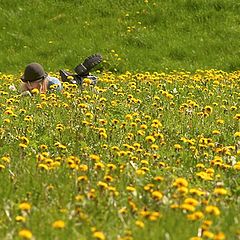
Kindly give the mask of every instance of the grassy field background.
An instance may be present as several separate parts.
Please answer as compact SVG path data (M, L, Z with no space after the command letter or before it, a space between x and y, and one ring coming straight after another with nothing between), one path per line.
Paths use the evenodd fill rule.
M200 68L205 69L215 68L230 71L240 68L240 44L239 40L240 28L240 5L239 1L219 0L169 0L147 1L141 0L122 1L109 1L105 0L99 1L74 0L64 1L35 0L31 1L24 0L20 1L16 0L5 1L1 0L0 8L1 12L0 19L0 42L1 46L0 59L0 72L16 72L23 70L26 64L33 61L41 62L47 70L55 71L62 67L72 69L87 56L96 52L102 53L106 61L104 68L120 72L128 70L137 71L152 71L182 69L193 71Z

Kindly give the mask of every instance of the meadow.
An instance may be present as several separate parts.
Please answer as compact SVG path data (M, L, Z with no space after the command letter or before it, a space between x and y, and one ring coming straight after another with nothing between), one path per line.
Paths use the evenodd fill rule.
M17 239L48 240L177 240L231 240L240 239L240 113L239 109L240 91L240 44L239 40L240 26L239 12L240 5L237 1L221 0L158 0L103 1L69 0L21 0L0 1L0 44L0 183L0 239L7 240ZM39 62L50 75L58 77L58 69L72 69L86 57L97 52L103 54L103 62L91 72L98 76L97 86L91 86L86 78L82 87L65 82L62 93L53 89L45 95L33 90L32 97L21 95L17 89L25 66L31 62Z
M0 126L0 175L2 186L0 190L1 212L0 239L126 239L189 239L193 240L206 239L239 239L240 235L239 223L240 219L239 210L240 131L239 94L240 71L230 73L214 70L205 71L200 70L194 73L174 71L168 74L163 72L133 74L129 72L119 75L108 72L100 74L98 85L92 88L86 80L81 90L73 84L65 83L63 93L38 94L36 90L33 97L23 97L19 94L10 90L18 78L13 75L1 75L0 90L1 97L0 102L1 115Z

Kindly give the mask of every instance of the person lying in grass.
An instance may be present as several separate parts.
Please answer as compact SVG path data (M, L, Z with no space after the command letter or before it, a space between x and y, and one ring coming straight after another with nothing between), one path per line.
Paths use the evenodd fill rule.
M46 93L49 91L53 90L57 91L61 91L63 87L60 81L69 82L80 85L82 84L84 78L88 78L91 80L92 84L96 84L97 78L89 73L90 70L102 61L102 56L99 54L95 54L86 58L84 62L75 67L74 71L77 73L75 74L70 73L64 70L59 70L61 81L57 77L52 77L45 72L43 67L41 64L34 62L27 65L21 78L22 82L20 88L20 92L24 95L31 95L32 89L37 89L41 93Z
M40 93L45 93L49 90L50 90L52 85L53 85L57 86L54 88L58 91L62 91L62 85L59 79L54 77L49 76L44 70L42 66L38 63L31 63L26 66L23 76L21 77L22 83L20 87L20 91L24 94L23 95L27 94L31 95L32 90L34 89L38 89Z

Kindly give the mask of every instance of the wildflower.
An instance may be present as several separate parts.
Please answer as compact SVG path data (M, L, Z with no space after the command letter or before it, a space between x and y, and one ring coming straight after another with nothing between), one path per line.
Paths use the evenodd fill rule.
M88 177L84 175L83 176L79 176L77 179L78 182L83 182L88 180Z
M18 234L19 236L20 237L26 239L32 239L32 235L33 236L31 231L27 229L23 229L21 230L20 230Z
M195 211L195 207L193 205L185 203L184 203L180 205L180 208L188 211Z
M188 181L184 178L178 178L174 181L173 186L178 187L187 187L188 185Z
M175 144L174 146L175 150L177 150L178 151L182 149L182 146L179 144Z
M236 132L234 135L235 138L240 137L240 132Z
M219 135L221 132L218 130L213 130L212 133L214 135Z
M163 195L160 191L153 191L151 194L153 199L158 201L162 199Z
M38 167L39 169L44 170L49 170L49 167L45 164L39 164Z
M19 147L23 149L27 148L27 145L23 143L19 143Z
M211 106L205 106L203 111L205 112L203 113L211 114L213 110Z
M19 209L25 211L29 211L31 209L31 205L29 203L25 202L19 204Z
M0 164L0 170L2 170L6 168L4 165Z
M25 222L26 220L27 219L23 216L16 216L15 219L17 222Z
M187 215L187 217L189 220L193 220L193 221L202 219L204 216L204 214L200 211L196 211L198 212L195 212L191 214Z
M92 154L88 157L90 157L90 159L96 162L99 162L100 161L100 157L98 155Z
M108 188L108 184L104 182L100 181L97 183L97 187L98 186L103 189L107 189Z
M39 94L39 90L36 88L35 88L31 90L31 93L34 94Z
M106 167L105 166L102 162L97 162L96 164L95 162L94 169L97 170L102 170Z
M128 192L136 192L136 188L135 188L131 186L127 186L126 189Z
M144 222L143 222L139 220L137 220L136 222L135 220L135 225L141 228L144 228Z
M218 187L214 189L213 193L217 195L225 195L229 192L225 189L220 187Z
M217 216L221 215L220 214L220 209L219 211L218 207L210 205L208 205L208 207L207 205L205 209L206 213L207 213Z
M236 114L234 117L234 119L240 121L240 114Z
M56 229L63 229L65 226L65 222L61 220L58 220L52 223L52 227Z
M105 240L106 239L104 233L100 231L94 231L93 236L95 238L99 240Z
M215 233L214 240L222 240L226 239L225 236L226 235L222 232L220 232L216 234Z
M154 180L158 182L160 182L164 180L164 177L160 176L156 176L155 178L154 176Z
M202 240L202 238L200 237L191 237L190 240Z
M146 141L150 143L154 143L155 142L155 138L152 136L147 136L145 139Z
M186 198L184 201L185 204L189 204L193 206L197 206L199 203L196 199L192 198Z
M225 121L223 119L219 119L215 122L217 122L217 124L224 124Z
M208 239L213 239L214 237L214 233L213 233L209 231L204 231L203 233L203 237L210 238Z
M80 164L78 169L79 171L83 171L84 172L88 170L88 166L85 164Z

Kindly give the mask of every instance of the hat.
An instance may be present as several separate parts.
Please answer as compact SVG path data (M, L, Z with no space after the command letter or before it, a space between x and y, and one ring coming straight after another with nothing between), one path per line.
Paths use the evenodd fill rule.
M25 82L32 82L40 79L43 78L47 77L48 74L46 73L41 65L37 63L31 63L27 65L25 69L24 74L21 78L22 81Z

